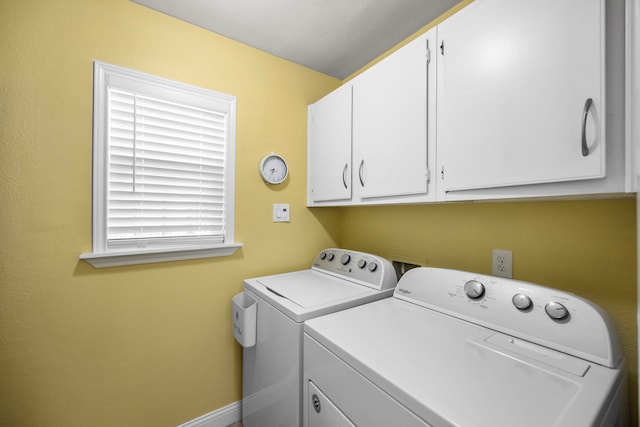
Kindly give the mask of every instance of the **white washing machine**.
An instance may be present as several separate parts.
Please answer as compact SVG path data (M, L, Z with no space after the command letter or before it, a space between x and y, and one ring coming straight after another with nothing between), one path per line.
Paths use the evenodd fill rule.
M610 319L601 308L572 294L524 282L452 270L418 268L409 271L401 278L391 298L310 320L305 324L304 361L304 410L303 425L307 427L375 426L550 427L623 426L627 424L627 389L624 362L617 334Z
M320 252L313 262L312 267L306 270L244 280L244 293L234 297L234 334L243 347L243 387L242 418L244 427L298 427L302 425L302 385L303 323L312 318L392 296L397 281L395 272L390 262L378 256L348 250L331 248ZM254 335L251 330L252 325L256 328Z

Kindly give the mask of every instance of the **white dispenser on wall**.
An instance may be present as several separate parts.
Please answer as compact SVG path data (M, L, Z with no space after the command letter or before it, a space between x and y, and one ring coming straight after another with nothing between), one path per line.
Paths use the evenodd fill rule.
M242 347L253 347L256 343L256 333L257 325L256 323L257 301L244 292L235 295L232 299L232 310L233 332L235 338Z

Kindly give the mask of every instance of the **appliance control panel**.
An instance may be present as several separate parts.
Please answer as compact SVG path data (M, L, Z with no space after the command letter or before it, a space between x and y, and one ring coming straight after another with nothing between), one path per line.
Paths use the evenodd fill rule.
M449 315L531 342L611 367L616 366L623 357L617 333L612 321L604 310L595 304L571 293L522 281L461 271L424 267L410 270L400 280L394 292L394 297Z
M379 256L366 253L343 249L333 248L328 248L320 252L316 257L312 265L313 270L320 271L341 278L346 278L374 289L381 290L391 289L395 287L397 283L395 271L391 263L387 260Z

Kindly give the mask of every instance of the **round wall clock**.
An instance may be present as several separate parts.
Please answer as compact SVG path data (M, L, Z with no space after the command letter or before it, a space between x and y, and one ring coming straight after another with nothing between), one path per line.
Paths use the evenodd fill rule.
M262 178L267 184L280 184L288 177L288 165L283 157L274 153L272 153L262 158L259 167L259 171Z

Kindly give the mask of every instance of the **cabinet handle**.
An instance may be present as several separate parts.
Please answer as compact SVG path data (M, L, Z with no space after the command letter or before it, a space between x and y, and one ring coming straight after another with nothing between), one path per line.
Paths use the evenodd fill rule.
M364 159L363 159L360 164L359 169L359 179L362 187L364 187L365 183L364 184L363 173L364 163Z
M588 98L585 103L583 112L582 125L581 141L582 155L586 157L590 154L589 148L587 144L586 137L586 124L588 116L589 111L593 103L592 98Z
M348 163L346 163L343 170L342 176L343 180L343 184L346 190L348 187L346 179L346 175L348 168Z

